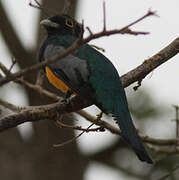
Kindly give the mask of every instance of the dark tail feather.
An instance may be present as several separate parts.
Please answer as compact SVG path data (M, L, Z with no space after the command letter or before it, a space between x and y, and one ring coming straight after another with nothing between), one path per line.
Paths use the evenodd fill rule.
M137 155L138 157L141 161L146 161L148 163L153 163L146 150L144 146L142 141L138 135L131 118L129 111L125 112L127 111L121 111L121 107L117 108L116 106L116 109L114 113L115 119L116 117L117 122L120 127L123 138L129 143ZM128 108L126 109L128 110ZM119 117L120 115L120 119Z

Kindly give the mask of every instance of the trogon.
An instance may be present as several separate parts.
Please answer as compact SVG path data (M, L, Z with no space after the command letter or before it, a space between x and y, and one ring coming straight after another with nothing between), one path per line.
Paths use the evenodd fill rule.
M132 120L128 107L126 96L120 80L120 77L117 71L111 61L102 54L88 44L84 44L72 53L67 56L52 63L46 66L44 69L49 82L69 96L73 93L82 97L91 102L101 109L105 113L111 113L115 118L121 130L122 137L125 139L135 152L140 160L152 163L152 161L147 152L139 136L138 135ZM52 17L42 20L40 24L43 25L47 32L47 37L43 43L40 49L39 58L40 62L50 58L56 55L57 53L62 52L69 47L78 39L82 32L82 26L74 20L74 19L67 15L57 15Z

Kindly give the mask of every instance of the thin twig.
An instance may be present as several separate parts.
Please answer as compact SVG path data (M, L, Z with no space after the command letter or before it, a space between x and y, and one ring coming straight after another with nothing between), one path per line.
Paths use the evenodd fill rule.
M52 15L56 15L56 12L48 8L46 8L40 4L37 0L34 0L34 1L36 4L31 3L33 2L29 2L29 6L30 6L36 9L42 10L43 12L46 16L50 16L52 13Z
M20 112L21 111L21 107L19 107L4 100L0 98L0 104L6 108L11 110L15 112Z
M88 127L85 131L84 131L79 134L71 139L67 141L66 141L63 143L58 144L54 144L53 147L61 147L70 143L76 140L77 139L86 132L86 130L89 130L94 124L93 123L89 126Z
M82 131L84 132L82 132L76 136L69 140L63 143L58 144L54 144L53 147L61 147L70 143L74 141L81 136L86 132L90 132L91 129L90 128L96 123L93 122L92 124L87 127L87 128ZM100 120L102 116L103 112L101 112L98 116L97 114L97 118L95 120L96 122L100 121ZM64 124L59 121L56 121L58 124L64 126ZM79 129L78 127L78 130L81 130L81 128ZM66 125L65 127L67 127ZM92 131L94 131L93 129ZM99 131L99 128L98 129Z
M78 130L88 132L100 132L98 131L103 132L102 128L100 127L94 128L88 129L90 128L83 128L80 126L72 126L65 124L58 120L56 121L55 121L57 126L61 128L63 128L73 130Z
M136 86L133 87L134 91L137 91L140 86L141 86L142 80L142 79L138 81Z
M123 28L123 29L127 29L132 26L138 23L144 19L150 16L157 16L156 12L155 11L151 11L150 8L147 13L145 15L133 22L124 27Z
M94 34L93 33L89 27L86 27L86 28L88 31L90 35L90 36Z
M148 147L148 148L156 153L162 154L160 153L169 155L172 154L179 154L179 150L174 148L167 148L163 149L165 148L154 147L154 145L148 144L145 145Z
M15 58L10 59L12 60L12 63L8 71L7 77L9 73L10 74L12 69L16 63L17 62Z

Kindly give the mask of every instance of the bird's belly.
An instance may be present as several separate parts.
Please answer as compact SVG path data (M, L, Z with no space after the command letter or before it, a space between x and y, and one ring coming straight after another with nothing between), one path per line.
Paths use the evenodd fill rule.
M48 78L49 82L57 88L61 90L62 92L66 93L69 89L69 87L62 81L57 77L55 75L46 65L45 69L47 78Z

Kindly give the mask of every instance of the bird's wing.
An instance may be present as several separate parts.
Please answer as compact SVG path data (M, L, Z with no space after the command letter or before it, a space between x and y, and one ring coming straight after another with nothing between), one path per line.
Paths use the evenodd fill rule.
M76 54L80 59L84 59L88 62L90 70L90 74L89 81L92 87L95 89L96 93L96 99L99 104L101 103L103 107L104 110L105 108L108 112L113 113L114 107L114 101L120 99L121 105L127 107L127 102L124 90L121 83L119 75L113 64L102 54L95 49L86 44L85 46L80 47L76 53Z

